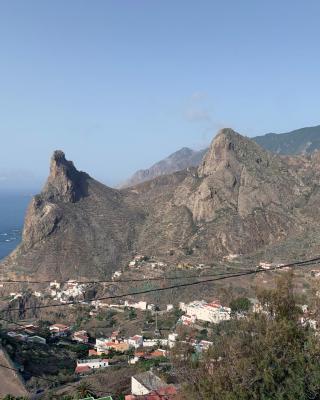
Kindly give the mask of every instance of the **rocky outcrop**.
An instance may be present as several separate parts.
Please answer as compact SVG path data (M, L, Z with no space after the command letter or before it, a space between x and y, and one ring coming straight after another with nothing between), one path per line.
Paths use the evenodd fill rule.
M63 152L57 149L52 156L50 166L50 173L46 183L41 193L33 198L27 210L23 232L23 244L26 249L33 247L37 243L48 237L54 232L63 216L63 208L59 203L75 203L87 195L87 188L89 176L86 174L77 170L71 161L67 161Z
M89 176L83 172L79 172L74 166L72 161L67 161L63 152L57 149L54 153L51 159L50 170L50 174L41 195L46 201L57 200L65 202L76 202L87 195L87 180Z
M229 129L223 129L217 134L199 167L161 176L133 187L117 190L106 187L82 172L77 171L73 164L66 160L62 152L55 152L51 162L50 175L42 192L31 201L26 217L22 243L1 266L3 271L25 276L34 275L60 279L105 276L127 263L131 256L137 252L177 261L211 262L228 254L248 254L265 246L284 242L316 226L320 220L320 155L289 157L279 157L264 150L254 142Z

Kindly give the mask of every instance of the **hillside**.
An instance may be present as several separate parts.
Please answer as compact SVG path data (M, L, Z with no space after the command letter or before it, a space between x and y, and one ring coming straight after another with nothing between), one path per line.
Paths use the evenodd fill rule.
M255 142L267 150L277 154L288 155L292 155L306 153L311 153L315 150L320 149L320 126L297 129L291 132L278 134L270 133L264 135L251 138ZM121 186L123 188L132 186L155 178L162 175L171 173L191 167L195 167L199 165L208 148L197 151L187 148L183 148L167 157L167 158L156 163L148 169L138 171Z
M117 190L104 186L85 173L77 171L72 162L66 160L62 152L56 151L52 158L49 178L42 192L33 199L26 215L22 243L1 265L2 272L14 276L33 276L57 279L110 276L113 271L126 264L134 253L153 255L176 262L183 261L209 263L230 254L240 254L249 255L266 246L280 245L301 235L306 237L308 232L317 227L320 220L320 192L319 188L320 166L319 152L311 156L283 157L267 152L253 141L229 129L223 129L217 134L199 167L161 176L133 187ZM315 240L315 250L320 244Z
M318 126L310 127L306 127L286 133L279 134L271 133L253 138L253 140L261 146L270 151L279 154L290 154L311 153L315 150L320 149L320 125Z
M149 168L144 170L140 170L133 174L133 176L124 183L121 187L123 188L135 185L155 178L159 176L172 173L178 171L183 170L189 167L194 167L199 165L207 149L203 150L196 151L185 147L170 155L166 158L156 163Z

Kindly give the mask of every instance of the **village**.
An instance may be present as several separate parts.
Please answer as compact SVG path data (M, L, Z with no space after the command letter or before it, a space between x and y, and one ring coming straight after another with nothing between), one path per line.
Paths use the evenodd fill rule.
M57 353L62 349L72 349L73 355L69 357L69 378L76 382L80 380L120 368L124 370L135 367L136 374L131 375L131 389L125 396L125 400L146 399L171 399L179 390L179 382L165 382L162 371L171 371L171 353L181 346L189 349L198 358L214 345L214 337L215 327L221 324L226 324L235 319L246 318L247 312L260 313L267 313L265 306L255 298L242 298L246 306L242 308L232 303L226 305L216 298L210 300L194 299L188 302L163 303L160 305L136 298L134 300L122 299L115 301L94 299L89 301L84 298L88 283L69 280L64 283L53 281L45 289L33 291L33 296L40 299L45 296L71 310L80 305L88 309L88 317L79 324L68 324L61 321L52 323L34 320L28 323L8 324L6 330L2 332L2 341L14 347L16 343L34 348L46 349ZM149 270L156 276L167 266L164 262L150 261L144 256L136 256L123 271L116 271L112 276L113 283L127 272ZM100 335L98 330L92 329L92 322L102 319L108 314L112 321L117 315L120 319L127 315L129 325L136 320L135 331L130 335L126 334L124 326L112 324L109 328L114 328L109 335ZM302 305L301 325L308 325L316 331L318 325L306 305ZM19 292L11 292L9 302L18 301L24 294ZM258 267L267 270L280 267L277 265L261 262ZM207 269L205 265L178 267L199 270ZM13 359L23 376L26 372L22 364ZM316 279L320 274L318 270L312 270L309 275ZM162 321L167 321L170 325L164 328ZM3 341L3 333L7 339ZM148 330L143 326L149 325Z

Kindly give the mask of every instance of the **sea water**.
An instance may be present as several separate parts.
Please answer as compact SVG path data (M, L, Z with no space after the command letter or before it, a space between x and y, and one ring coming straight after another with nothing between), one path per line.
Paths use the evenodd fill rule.
M17 247L21 240L21 236L26 209L31 199L31 194L15 192L0 192L0 260L6 256Z

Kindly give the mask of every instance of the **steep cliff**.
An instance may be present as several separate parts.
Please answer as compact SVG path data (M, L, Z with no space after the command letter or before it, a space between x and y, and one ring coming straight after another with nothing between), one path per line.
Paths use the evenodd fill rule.
M61 151L55 152L51 161L50 174L43 191L31 201L26 217L22 244L1 264L2 272L24 276L36 275L62 279L111 275L112 271L127 263L136 251L177 261L211 262L231 253L248 254L271 244L282 243L317 226L320 220L320 156L316 153L310 156L282 157L269 153L254 142L229 129L223 129L217 134L199 167L162 176L127 189L115 190L102 185L83 172L77 171L73 164L65 159Z

